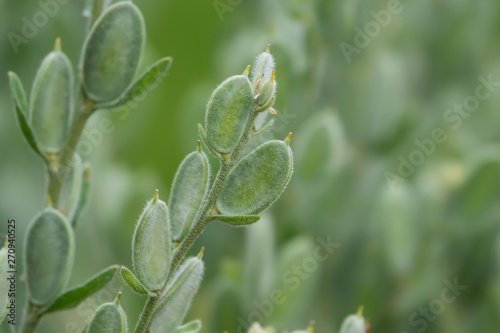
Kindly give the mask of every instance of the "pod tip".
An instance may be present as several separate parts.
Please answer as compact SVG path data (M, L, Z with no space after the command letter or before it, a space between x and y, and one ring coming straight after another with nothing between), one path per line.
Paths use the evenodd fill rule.
M289 132L289 133L285 139L286 140L284 140L287 145L289 145L290 141L291 141L292 133L293 132Z
M266 51L266 53L270 53L270 44L267 44Z
M156 189L155 192L153 200L153 203L156 203L158 200L158 189Z
M204 252L205 248L203 247L202 247L198 255L198 259L202 259Z
M54 47L54 51L61 51L61 38L59 37L57 38L56 38Z
M275 73L275 69L273 69L271 75L270 81L273 82L274 82Z
M123 292L119 291L114 301L115 304L118 305L120 301L122 294L122 293Z
M198 152L200 152L201 154L202 150L201 145L201 141L199 140L197 140L197 148Z

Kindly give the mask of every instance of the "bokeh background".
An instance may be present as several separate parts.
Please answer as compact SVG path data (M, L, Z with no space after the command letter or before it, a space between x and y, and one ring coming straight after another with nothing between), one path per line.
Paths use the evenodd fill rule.
M196 147L197 124L204 119L205 105L213 89L226 77L240 73L269 42L277 63L278 95L274 128L253 141L252 146L271 138L284 138L290 130L294 133L291 145L295 153L295 172L287 191L258 224L245 230L213 222L191 250L195 252L205 245L206 275L188 318L202 318L205 332L240 332L245 323L258 320L282 330L304 328L311 319L316 321L317 332L337 332L344 317L362 305L374 332L497 332L500 325L500 130L500 86L492 84L478 88L486 80L500 82L500 2L492 0L402 0L397 6L386 0L214 0L154 1L136 0L146 19L148 39L143 68L162 56L172 55L174 62L168 76L136 106L98 113L87 126L85 140L96 142L84 158L92 163L94 177L90 204L82 217L77 234L76 262L70 285L76 285L110 264L131 266L130 244L136 218L156 187L165 201L178 163ZM24 141L16 123L8 91L7 70L18 73L28 91L42 58L52 49L55 38L61 36L63 48L76 68L84 35L83 1L60 1L57 12L25 43L12 47L9 32L22 36L23 24L44 8L38 1L0 0L0 190L0 233L6 232L7 218L16 218L18 255L22 254L24 231L31 218L44 206L45 183L43 165ZM45 317L39 332L62 333L79 332L96 306L113 298L117 290L124 290L123 304L133 327L144 302L117 279L78 308ZM313 259L321 240L336 243L325 260ZM110 118L115 130L101 137L94 131L101 119ZM286 302L268 305L273 289L283 292ZM442 290L450 297L454 295L447 282L467 286L445 302ZM18 275L18 304L25 302L25 287ZM373 11L382 15L383 25L376 23ZM475 100L476 89L488 97ZM379 13L394 9L389 18ZM364 39L358 32L371 29Z

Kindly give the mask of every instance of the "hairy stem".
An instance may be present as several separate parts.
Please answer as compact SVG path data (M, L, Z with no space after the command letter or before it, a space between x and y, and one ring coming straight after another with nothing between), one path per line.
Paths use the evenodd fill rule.
M35 332L40 320L40 318L37 314L38 307L30 302L29 300L28 303L25 316L24 321L21 332L24 333L31 333Z
M226 161L222 161L219 170L211 188L209 195L202 209L202 212L194 222L192 228L176 249L171 263L169 273L161 293L163 293L174 272L198 237L200 236L209 222L214 219L211 215L224 182L229 172L238 158L244 147L250 138L250 134L256 117L258 113L254 111L247 124L242 137L235 149ZM155 308L160 297L155 297L153 303L151 296L146 303L135 330L134 333L147 333L149 325L153 315Z

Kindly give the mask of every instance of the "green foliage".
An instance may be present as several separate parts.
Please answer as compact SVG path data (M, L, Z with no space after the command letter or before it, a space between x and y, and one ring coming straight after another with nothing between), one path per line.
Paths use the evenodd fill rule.
M50 304L64 289L70 276L74 257L74 233L65 216L52 208L46 208L33 219L26 232L25 249L24 253L25 257L25 266L30 297L30 301L34 304L42 306Z
M44 152L53 153L57 153L63 146L67 139L72 117L74 84L73 71L71 63L67 57L60 49L60 41L58 38L53 52L46 56L42 62L34 81L30 99L29 122L37 139L39 145Z
M150 291L160 290L165 284L169 270L172 249L171 240L170 223L168 215L168 209L165 203L158 198L158 191L156 191L153 199L149 201L139 219L134 233L134 237L132 243L132 260L134 268L138 278L145 287Z
M116 3L109 7L94 24L86 40L83 48L82 65L83 85L88 96L92 99L99 102L107 102L118 98L127 88L135 75L141 58L145 43L145 24L141 12L132 2L126 1Z
M227 180L224 184L217 202L217 208L219 212L225 215L247 215L258 214L270 206L279 196L283 192L291 177L293 166L293 159L291 150L287 142L275 140L266 143L260 146L240 161L229 174Z
M103 270L95 275L83 284L77 287L75 287L65 292L56 299L43 313L48 313L68 309L74 308L84 300L98 291L106 285L115 275L119 268L116 264Z
M172 236L175 241L179 241L183 239L190 230L195 219L208 193L210 176L209 162L204 152L200 150L191 153L183 160L178 169L174 179L169 201L169 208Z
M127 321L125 313L119 303L121 296L120 292L115 300L115 301L103 304L97 308L90 321L85 329L82 333L127 333Z
M167 286L165 293L161 297L160 304L154 314L150 327L151 333L171 332L181 324L185 317L203 277L204 267L203 261L200 258L194 257L188 259L178 270L173 278L171 283Z

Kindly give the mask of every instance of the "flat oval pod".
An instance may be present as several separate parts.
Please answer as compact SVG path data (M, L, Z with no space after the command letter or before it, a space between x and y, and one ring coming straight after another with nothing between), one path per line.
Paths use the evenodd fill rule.
M8 312L7 306L9 302L9 298L8 293L10 281L6 279L10 276L8 276L7 271L9 271L8 266L7 254L8 248L8 237L6 237L5 245L0 251L0 324Z
M98 102L112 101L122 94L132 81L137 70L145 44L145 27L144 20L140 11L131 1L117 3L109 7L95 23L86 40L83 48L82 65L83 85L88 97Z
M273 140L265 143L240 160L236 166L231 170L221 190L216 206L219 212L224 215L254 215L259 213L270 206L279 196L283 192L291 177L293 166L293 159L291 150L286 142L277 140Z
M31 302L37 305L46 305L59 295L66 286L71 272L74 256L74 237L73 230L64 216L56 210L52 208L46 208L39 214L34 219L27 230L25 244L25 263L27 278L27 283L30 295Z
M182 240L191 228L192 223L198 213L208 191L209 183L209 163L206 155L200 151L196 151L189 154L183 161L179 167L175 176L173 183L169 201L169 210L173 240L178 241Z
M40 66L35 78L31 94L29 114L29 123L36 137L39 146L44 152L55 153L59 151L65 143L69 132L73 102L74 81L72 65L67 57L60 49L60 42L58 38L56 42L55 50L47 55Z
M250 82L246 76L242 75L237 75L227 79L218 86L213 93L208 103L205 120L205 128L208 141L219 153L229 153L233 151L244 133L245 128L250 117L255 108L252 89Z
M143 285L151 291L160 290L163 286L168 275L171 257L171 242L169 221L167 205L162 201L158 199L158 192L157 190L154 197L148 204L140 217L136 227L132 244L132 262L138 278Z
M127 333L127 326L126 315L123 309L119 304L121 293L119 294L114 302L105 303L98 307L95 312L90 321L84 333Z
M154 314L149 328L151 333L155 333L174 332L177 327L181 324L188 311L194 296L196 293L203 276L204 266L203 262L199 257L194 257L186 260L184 264L179 268L163 296L160 304Z

